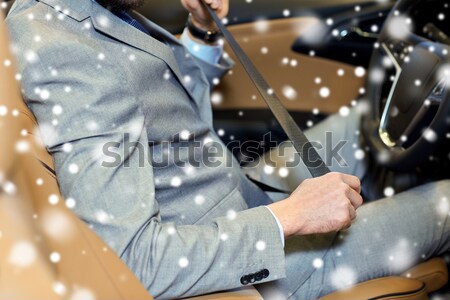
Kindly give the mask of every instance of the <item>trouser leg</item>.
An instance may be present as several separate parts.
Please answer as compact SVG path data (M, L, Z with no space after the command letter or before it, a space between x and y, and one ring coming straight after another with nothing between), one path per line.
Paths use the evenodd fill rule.
M358 217L350 229L343 231L333 243L331 250L327 252L323 258L323 266L317 269L305 283L290 297L294 299L315 299L338 289L360 282L380 277L400 274L420 262L450 250L450 222L449 218L450 198L450 181L446 180L423 185L391 197L370 203L361 207L358 211Z

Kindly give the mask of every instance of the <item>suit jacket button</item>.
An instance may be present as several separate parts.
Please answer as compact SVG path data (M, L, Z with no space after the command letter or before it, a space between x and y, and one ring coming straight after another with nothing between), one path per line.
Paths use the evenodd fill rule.
M265 269L262 270L263 276L263 278L267 278L268 277L270 273L269 270Z
M248 280L248 276L246 275L244 276L242 276L240 280L241 284L243 285L247 285L249 283Z
M261 281L263 278L263 271L260 271L256 273L255 276L255 280L257 281Z
M249 283L254 283L256 281L255 274L250 274L249 273L248 278Z

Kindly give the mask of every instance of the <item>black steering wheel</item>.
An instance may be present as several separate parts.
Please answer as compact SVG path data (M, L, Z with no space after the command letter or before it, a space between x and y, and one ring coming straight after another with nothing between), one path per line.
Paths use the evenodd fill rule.
M367 89L370 106L369 113L363 119L362 131L372 153L380 165L399 171L411 170L423 163L439 146L441 141L445 139L450 121L450 95L448 91L450 86L450 39L439 28L450 29L448 21L441 22L445 17L450 20L450 13L446 16L437 15L426 16L430 7L442 6L442 11L448 2L436 0L400 0L389 15L381 32L368 70L368 82Z

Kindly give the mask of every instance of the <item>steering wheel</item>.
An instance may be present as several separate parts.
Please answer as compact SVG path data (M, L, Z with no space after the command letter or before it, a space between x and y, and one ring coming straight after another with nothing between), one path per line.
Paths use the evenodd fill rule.
M369 113L363 117L362 128L363 134L372 154L377 160L379 164L393 170L402 171L412 170L429 158L437 148L442 140L446 138L446 134L450 121L450 94L448 90L450 86L450 45L440 30L433 23L429 23L423 28L415 28L415 16L427 14L426 7L438 3L444 7L444 1L408 0L400 0L389 15L381 32L372 57L368 72L368 83L367 92L369 103ZM415 33L420 30L435 34L438 38L429 39ZM428 17L438 22L438 16Z

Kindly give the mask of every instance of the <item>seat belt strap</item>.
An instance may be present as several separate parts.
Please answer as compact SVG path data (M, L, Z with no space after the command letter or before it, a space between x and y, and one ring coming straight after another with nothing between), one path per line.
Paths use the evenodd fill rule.
M210 6L203 2L202 2L208 11L217 26L243 66L251 80L258 90L265 102L293 145L295 150L300 156L306 166L313 177L318 177L329 173L330 171L314 147L297 124L278 98L273 90L263 77L243 50L232 35L227 29L217 15Z
M272 192L286 194L290 194L291 192L286 190L280 189L270 185L264 183L255 179L254 179L247 174L246 177L257 186L262 190L266 192Z

